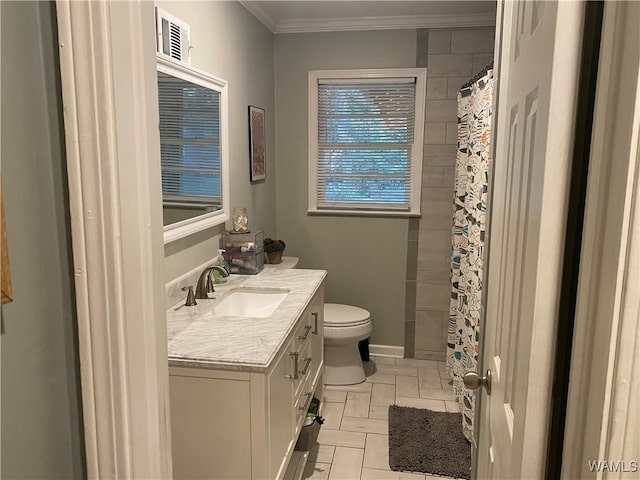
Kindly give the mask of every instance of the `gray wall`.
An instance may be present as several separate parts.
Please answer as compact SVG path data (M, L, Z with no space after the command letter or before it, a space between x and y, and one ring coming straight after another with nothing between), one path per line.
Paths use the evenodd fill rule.
M1 364L1 478L82 478L84 474L77 351L69 227L67 215L66 177L60 90L55 31L55 13L52 4L36 2L4 2L0 2L2 54L1 157L9 252L15 301L2 307Z
M457 93L461 85L467 82L493 58L494 42L494 28L477 28L473 29L460 29L420 30L418 37L418 66L427 66L427 95L425 123L422 201L422 216L419 222L415 325L415 358L444 360L446 352L450 296L450 275L452 228L452 210L457 134Z
M274 35L238 2L218 1L214 2L182 1L164 2L155 2L161 8L189 24L191 28L192 54L192 65L229 82L230 181L231 206L247 206L250 230L263 230L266 236L276 236L275 112L274 97ZM225 228L218 226L165 246L165 280L169 281L210 259L217 254L219 235ZM266 180L251 184L249 174L248 105L265 108L266 122L267 166Z
M277 35L275 43L276 108L277 206L277 236L287 243L286 255L300 257L299 268L321 268L329 272L326 282L325 301L358 305L370 311L373 319L372 343L401 346L404 340L405 276L409 220L400 218L325 216L308 216L306 212L308 204L307 131L307 93L308 71L318 69L377 68L414 67L416 55L416 31L412 30L297 34Z

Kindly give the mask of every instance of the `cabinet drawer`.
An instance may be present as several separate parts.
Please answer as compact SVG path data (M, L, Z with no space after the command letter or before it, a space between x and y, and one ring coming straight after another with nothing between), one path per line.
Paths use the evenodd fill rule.
M297 348L300 350L308 343L310 342L313 335L314 323L308 308L303 314L295 330L295 340Z
M313 383L313 377L308 374L304 381L296 399L295 406L295 421L296 437L301 427L303 419L306 415L309 405L314 394Z
M302 347L298 354L297 371L297 377L294 381L295 395L296 399L300 394L300 390L310 376L310 372L312 371L314 362L312 357L311 348L311 344L310 342Z
M307 382L309 383L305 383L305 388L303 388L296 404L296 418L299 418L301 416L305 416L314 393L312 387L311 382Z
M316 388L315 381L318 377L318 373L321 363L321 358L317 357L306 357L311 359L308 363L308 367L304 376L300 375L301 383L297 391L295 399L295 408L296 416L295 423L298 429L301 425L302 419L306 414L310 399L313 395Z

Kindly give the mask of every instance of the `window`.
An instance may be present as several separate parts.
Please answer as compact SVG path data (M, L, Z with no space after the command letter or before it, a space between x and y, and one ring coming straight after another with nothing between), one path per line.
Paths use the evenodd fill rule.
M420 214L420 195L426 73L424 69L394 69L390 70L310 71L309 79L309 213L336 213L416 216Z

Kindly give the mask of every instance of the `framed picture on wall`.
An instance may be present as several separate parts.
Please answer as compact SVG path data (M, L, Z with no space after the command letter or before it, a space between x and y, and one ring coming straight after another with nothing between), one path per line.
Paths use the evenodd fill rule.
M250 182L264 180L266 177L266 156L265 133L265 113L264 109L252 106L249 106L249 128L250 172Z

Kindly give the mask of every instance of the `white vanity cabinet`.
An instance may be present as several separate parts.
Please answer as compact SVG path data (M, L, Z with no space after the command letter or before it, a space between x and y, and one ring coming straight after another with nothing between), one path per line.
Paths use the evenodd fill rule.
M321 398L322 390L323 343L323 289L321 285L288 335L266 371L255 371L170 366L171 423L174 478L239 479L279 479L283 478L300 432L309 402L313 394Z

